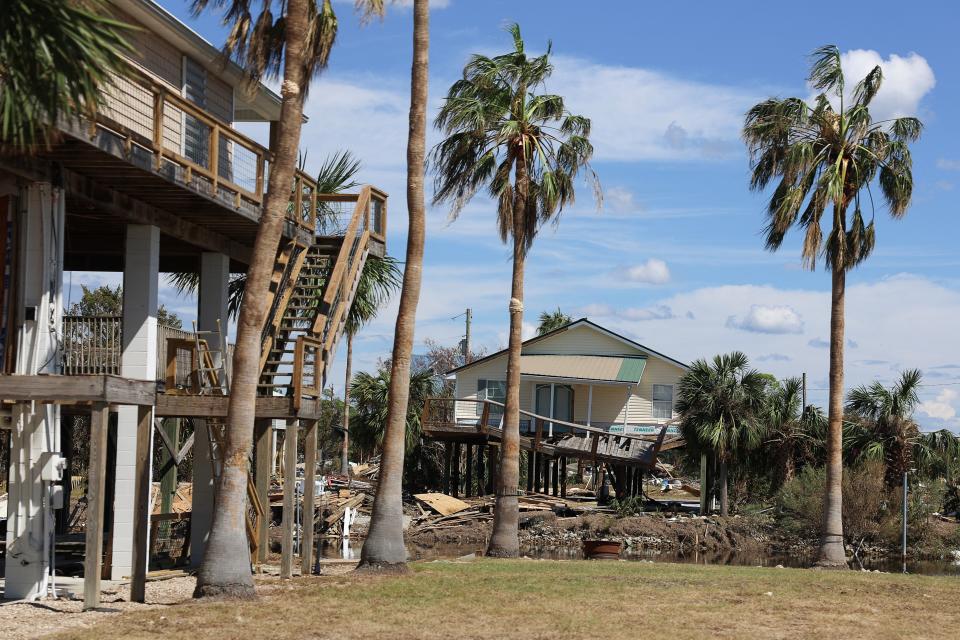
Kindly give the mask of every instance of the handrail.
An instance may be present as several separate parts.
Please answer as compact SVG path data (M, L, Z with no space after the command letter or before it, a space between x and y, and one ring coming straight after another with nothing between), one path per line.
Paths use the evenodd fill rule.
M650 435L612 433L600 428L574 423L537 414L523 409L519 409L520 414L545 422L591 433L650 442ZM486 399L482 400L470 398L428 398L425 406L433 402L464 402L505 408L505 404L492 400ZM674 418L660 424L664 429L661 434L665 433L666 428L679 422L680 418ZM427 423L426 416L421 421Z
M115 83L112 92L108 90L106 107L96 117L96 124L124 138L128 156L134 144L153 153L152 170L157 173L164 171L164 160L176 165L182 173L181 182L197 190L207 192L206 185L202 190L195 180L198 175L209 188L208 194L223 201L225 191L232 199L232 205L239 210L246 203L256 208L262 207L267 184L267 172L274 155L271 151L235 129L228 123L193 103L139 69L132 67L122 78L150 96L150 105L134 96L127 97L133 103L126 103L120 83ZM287 218L297 226L312 233L315 229L317 209L317 182L306 173L297 169L291 189L293 207L288 207ZM186 137L187 129L183 114L196 121L199 131L194 132L194 139L201 145L202 157L200 161L185 157L180 150L170 148L165 138L171 122L175 123L177 137ZM243 164L249 173L245 179L236 180L234 175ZM133 125L127 125L107 114L114 114ZM132 126L151 132L149 136L134 130ZM221 163L221 152L228 155L226 163Z

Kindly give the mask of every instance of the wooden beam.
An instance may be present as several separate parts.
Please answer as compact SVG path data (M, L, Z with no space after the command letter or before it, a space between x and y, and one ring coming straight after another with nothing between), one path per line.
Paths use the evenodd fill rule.
M109 413L107 404L100 402L92 407L91 418L90 445L88 476L85 542L84 577L84 610L96 609L100 603L100 588L103 546L103 524L105 493L105 483Z
M312 420L307 422L305 433L305 452L304 487L302 503L302 520L303 524L301 542L301 575L312 575L313 553L315 494L315 483L317 450L318 420Z
M112 375L84 375L72 376L50 375L0 375L0 400L23 401L33 400L64 404L91 402L124 405L153 405L156 400L156 382L134 380Z
M281 557L281 564L280 575L281 579L288 579L292 577L293 571L295 512L296 506L295 504L298 420L289 420L286 427L284 441L284 468L283 491L282 526Z
M136 438L135 480L134 497L132 565L131 588L131 601L143 603L145 599L145 585L149 551L149 524L150 516L149 509L151 485L150 473L151 469L152 417L152 407L140 406L138 410L138 418Z
M210 396L163 394L156 394L156 415L164 417L226 417L229 397L225 396ZM315 398L301 398L299 411L293 407L293 397L257 397L256 402L256 418L303 419L320 419L320 401Z
M271 478L272 456L272 427L270 419L256 419L255 424L255 482L257 494L266 511L266 516L261 521L257 532L258 542L258 552L257 563L262 565L266 560L268 549L268 534L270 521L269 492Z

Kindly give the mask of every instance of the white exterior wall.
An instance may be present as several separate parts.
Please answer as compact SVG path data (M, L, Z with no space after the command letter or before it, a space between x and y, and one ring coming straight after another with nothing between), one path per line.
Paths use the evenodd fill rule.
M32 599L44 596L47 590L51 539L54 521L48 500L49 483L41 481L39 461L43 454L60 451L59 406L39 403L19 403L13 406L12 414L4 597L10 599ZM16 272L19 293L16 305L17 374L57 373L59 364L57 335L60 335L62 318L62 280L64 225L64 200L62 191L44 183L34 183L20 192L19 210L21 259ZM27 319L27 309L31 310L32 319Z
M683 367L643 351L615 338L606 335L588 326L581 326L524 346L523 354L633 356L642 355L648 357L639 385L629 385L630 393L628 403L627 394L628 384L593 384L591 420L593 424L642 424L663 423L665 419L655 420L652 416L652 393L654 384L674 385L674 404L676 404L676 384L684 372ZM498 356L457 373L455 394L456 398L477 399L478 380L506 380L507 353ZM588 416L589 384L582 382L567 382L557 379L555 384L568 384L574 388L574 421L586 423ZM520 396L521 410L534 411L534 389L537 384L549 384L550 380L539 381L525 377L521 382ZM472 403L457 403L456 416L458 420L476 419L476 405Z

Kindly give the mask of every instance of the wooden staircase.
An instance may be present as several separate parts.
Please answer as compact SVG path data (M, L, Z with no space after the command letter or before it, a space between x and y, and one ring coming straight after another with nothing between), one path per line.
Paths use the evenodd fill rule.
M368 186L356 194L317 195L320 232L335 227L334 235L317 235L309 247L291 239L281 247L271 283L272 302L268 319L262 334L260 395L293 397L297 408L302 397L318 397L324 385L355 294L364 263L372 252L383 256L386 195ZM330 216L339 216L347 224L323 226L324 208ZM346 212L352 202L353 208L347 223ZM344 213L336 213L338 204Z

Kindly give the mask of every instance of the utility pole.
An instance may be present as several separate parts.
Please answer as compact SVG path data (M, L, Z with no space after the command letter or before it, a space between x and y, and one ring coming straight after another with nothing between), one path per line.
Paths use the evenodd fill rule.
M472 313L472 309L468 308L466 310L466 327L464 345L464 363L469 364L471 360L471 335Z
M806 372L802 372L802 407L801 412L805 411L807 404L807 376Z

